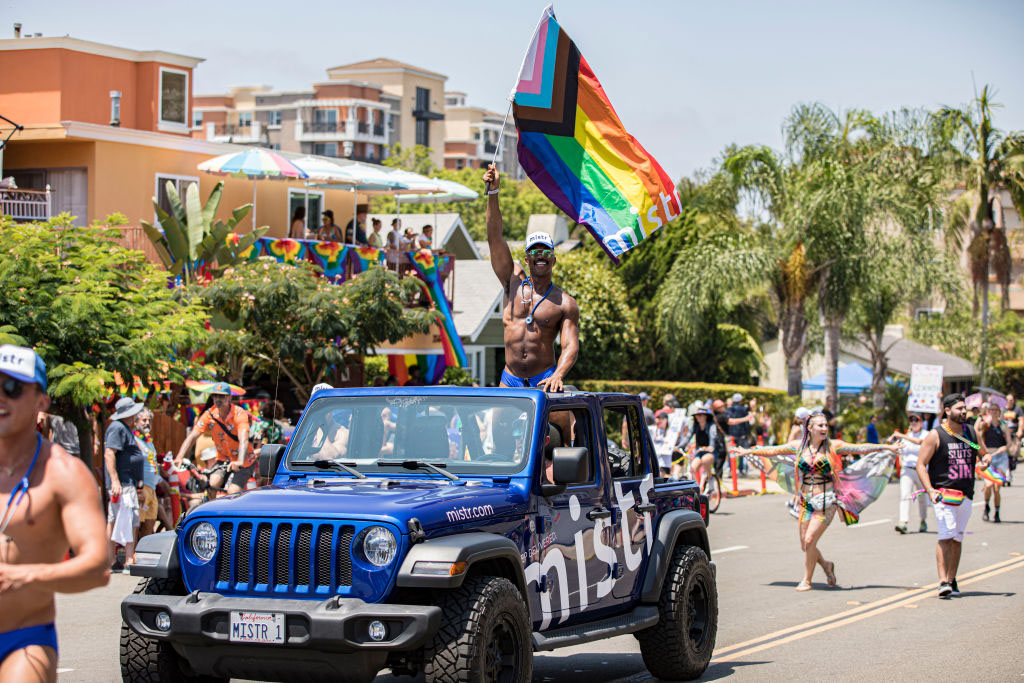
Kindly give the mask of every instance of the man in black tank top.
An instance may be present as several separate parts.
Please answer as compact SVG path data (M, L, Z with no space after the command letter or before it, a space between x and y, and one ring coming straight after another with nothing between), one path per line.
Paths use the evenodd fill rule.
M929 498L933 504L938 525L938 544L936 556L940 584L938 593L941 598L959 594L956 578L966 526L970 516L974 489L975 466L979 458L985 467L991 461L983 443L979 443L973 429L967 423L967 411L964 397L960 394L951 394L943 398L943 418L940 425L925 436L920 449L917 471Z

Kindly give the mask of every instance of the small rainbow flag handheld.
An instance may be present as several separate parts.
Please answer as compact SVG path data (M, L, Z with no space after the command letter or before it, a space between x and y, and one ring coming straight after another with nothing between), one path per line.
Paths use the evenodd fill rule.
M578 49L558 23L550 5L543 12L520 71L519 80L512 97L514 117L519 134L518 160L535 185L556 205L577 223L585 225L613 260L642 241L661 226L681 214L681 204L674 184L656 160L625 130L599 81Z
M976 468L976 477L1001 486L1008 483L1007 475L995 468L990 464L987 468L982 468L979 464Z

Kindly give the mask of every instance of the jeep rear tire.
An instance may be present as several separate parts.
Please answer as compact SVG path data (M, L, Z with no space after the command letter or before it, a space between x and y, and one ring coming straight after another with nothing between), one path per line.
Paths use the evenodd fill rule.
M655 677L668 680L692 680L700 677L706 669L712 655L716 638L718 609L715 579L708 557L699 547L681 545L675 548L664 580L658 605L660 618L658 624L637 634L643 659L648 670Z
M528 683L532 677L533 662L530 621L523 596L510 580L499 577L479 576L467 578L460 588L438 593L438 605L442 610L441 624L431 644L425 648L423 662L425 683Z
M141 636L130 629L126 623L122 622L119 651L122 680L128 683L227 683L228 679L194 674L184 661L168 642ZM143 593L149 595L185 595L181 582L171 579L147 578L140 581L133 593L138 594Z

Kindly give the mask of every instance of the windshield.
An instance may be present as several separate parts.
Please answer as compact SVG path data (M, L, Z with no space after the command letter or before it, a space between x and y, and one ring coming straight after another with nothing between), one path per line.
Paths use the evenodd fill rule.
M301 461L337 459L354 465L362 472L408 473L400 468L376 465L378 460L416 460L444 464L447 470L455 474L501 475L517 473L525 466L533 428L534 404L526 398L431 396L359 396L355 397L328 397L315 400L307 410L289 448L288 466Z

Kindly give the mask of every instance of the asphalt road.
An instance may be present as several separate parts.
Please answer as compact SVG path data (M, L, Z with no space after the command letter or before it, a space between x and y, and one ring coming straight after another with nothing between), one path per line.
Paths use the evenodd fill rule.
M827 559L835 561L839 588L827 589L819 572L812 592L794 592L803 568L794 519L785 512L782 494L725 500L709 526L714 560L717 565L720 613L716 653L703 679L758 680L945 680L1004 681L1024 678L1024 476L1020 486L1005 489L1001 525L981 522L981 486L964 545L959 581L963 597L943 600L936 597L934 518L929 510L929 533L900 535L893 530L897 515L898 486L890 485L880 500L867 509L858 526L846 527L837 519L823 537L821 548ZM105 589L58 599L61 656L60 682L119 681L118 656L119 600L135 586L135 578L117 575ZM537 655L535 681L653 681L646 671L635 638L627 636ZM377 681L410 681L383 675Z

